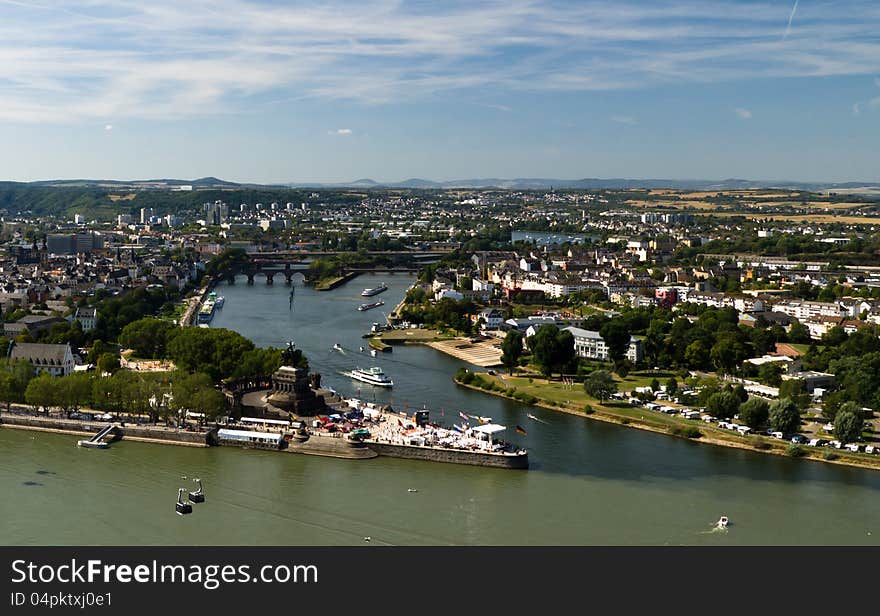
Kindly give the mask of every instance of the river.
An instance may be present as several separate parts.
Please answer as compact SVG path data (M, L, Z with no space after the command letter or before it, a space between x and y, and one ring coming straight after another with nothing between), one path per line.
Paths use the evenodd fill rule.
M511 427L508 438L530 449L531 470L515 471L383 458L355 461L229 448L196 449L121 441L105 451L77 449L76 437L0 429L0 544L47 544L156 545L161 544L348 545L405 544L552 545L682 544L715 545L795 544L877 544L880 526L874 524L880 504L880 473L711 446L531 407L454 386L450 378L462 363L429 348L409 345L374 358L358 350L365 332L400 300L412 280L410 276L362 276L333 291L321 292L299 285L289 308L289 286L267 286L260 276L253 287L240 282L216 290L227 299L211 326L235 329L261 345L284 346L290 339L307 354L312 368L340 393L389 402L396 408L428 406L434 419L451 423L462 409ZM343 369L381 365L396 383L393 391L375 390L339 375ZM178 487L192 487L191 477L202 477L208 499L189 516L175 516L172 505ZM356 311L362 288L384 280L391 288L380 296L387 305L367 312ZM725 514L733 523L726 532L712 532L712 523ZM524 437L512 431L517 424L528 430Z

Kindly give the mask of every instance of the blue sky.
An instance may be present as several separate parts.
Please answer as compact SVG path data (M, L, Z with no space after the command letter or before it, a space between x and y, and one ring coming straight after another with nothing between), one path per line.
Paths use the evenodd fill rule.
M880 2L873 0L827 1L610 1L542 2L530 0L491 2L376 1L305 3L258 0L0 0L0 144L0 179L197 177L211 175L238 181L340 181L368 177L380 180L515 177L747 178L767 180L880 181Z

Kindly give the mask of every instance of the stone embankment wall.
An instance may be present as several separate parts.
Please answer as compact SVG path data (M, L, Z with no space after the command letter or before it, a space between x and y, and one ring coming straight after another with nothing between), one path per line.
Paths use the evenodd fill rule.
M491 467L514 469L528 469L528 456L510 456L445 449L400 445L371 441L367 441L367 446L381 456L423 460L427 461L452 463Z
M0 413L0 426L9 428L91 436L108 424L103 422L84 421ZM127 440L195 446L208 446L216 431L200 432L178 431L157 426L134 425L126 423L126 425L117 424L121 438Z

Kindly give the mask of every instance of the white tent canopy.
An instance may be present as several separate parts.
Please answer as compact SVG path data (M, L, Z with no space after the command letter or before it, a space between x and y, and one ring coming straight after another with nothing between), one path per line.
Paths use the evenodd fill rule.
M490 435L500 432L506 429L506 427L501 425L495 424L486 424L482 425L476 426L471 429L474 432L478 432Z

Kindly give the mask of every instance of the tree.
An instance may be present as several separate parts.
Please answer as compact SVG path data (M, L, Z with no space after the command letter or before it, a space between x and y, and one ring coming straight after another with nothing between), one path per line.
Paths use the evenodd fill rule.
M164 358L166 351L166 335L175 328L170 322L155 318L149 317L128 323L122 330L119 337L120 344L125 348L130 348L134 350L136 356L142 358Z
M801 379L791 378L793 379L782 379L779 388L779 398L782 399L786 398L791 400L800 408L804 408L810 403L810 396L806 392L805 382Z
M603 340L608 351L608 356L613 362L617 363L624 359L629 348L631 337L629 330L623 322L617 319L612 319L601 326L599 333Z
M674 396L678 390L678 385L677 381L674 377L670 377L666 382L666 393L669 395Z
M738 415L743 423L754 430L766 425L769 417L769 403L761 398L751 398L744 402L740 405Z
M772 362L761 365L758 370L758 379L764 384L775 387L779 387L782 381L781 376L783 369L777 362Z
M508 331L501 345L502 353L501 362L508 369L509 374L513 374L513 369L518 365L519 359L523 352L522 333L515 329Z
M74 372L69 375L58 378L59 400L59 404L68 411L77 411L80 407L91 403L93 389L90 375L83 372Z
M587 377L584 382L584 388L587 394L602 401L608 399L618 388L617 382L613 378L610 372L605 370L596 370Z
M652 390L652 391L656 392L660 390L660 385L659 381L656 377L651 380L651 381L649 385Z
M688 367L697 370L705 369L709 363L709 352L705 345L702 341L698 340L691 343L686 347L684 355L684 361Z
M733 336L727 335L718 339L718 340L712 347L709 354L711 360L717 371L726 374L731 374L749 355L744 345Z
M97 370L99 375L108 374L112 374L116 372L120 369L120 359L113 353L103 353L98 359Z
M800 424L800 411L796 403L789 398L782 398L770 405L769 413L769 424L771 429L786 434L792 434L797 432Z
M788 330L788 340L795 344L810 344L810 330L805 325L796 319L791 321L791 325Z
M567 330L562 330L557 335L557 352L554 365L557 371L562 372L572 371L574 369L576 357L574 337L571 331Z
M41 406L45 408L47 415L50 407L58 405L58 389L55 377L44 372L29 382L25 392L25 401L36 409Z
M861 435L863 427L863 420L860 414L849 409L845 409L843 404L835 417L833 433L838 440L844 443L848 443L858 441Z
M738 412L739 408L740 402L736 395L730 391L721 391L711 395L706 402L706 409L709 414L720 419L727 419L731 418Z
M548 324L540 327L535 334L528 339L528 344L532 354L533 363L537 366L542 374L547 377L551 376L554 369L559 363L558 357L560 353L559 342L558 338L559 330L555 325Z
M15 383L13 375L3 370L0 374L0 401L5 402L7 407L7 412L9 412L11 404L15 397Z

